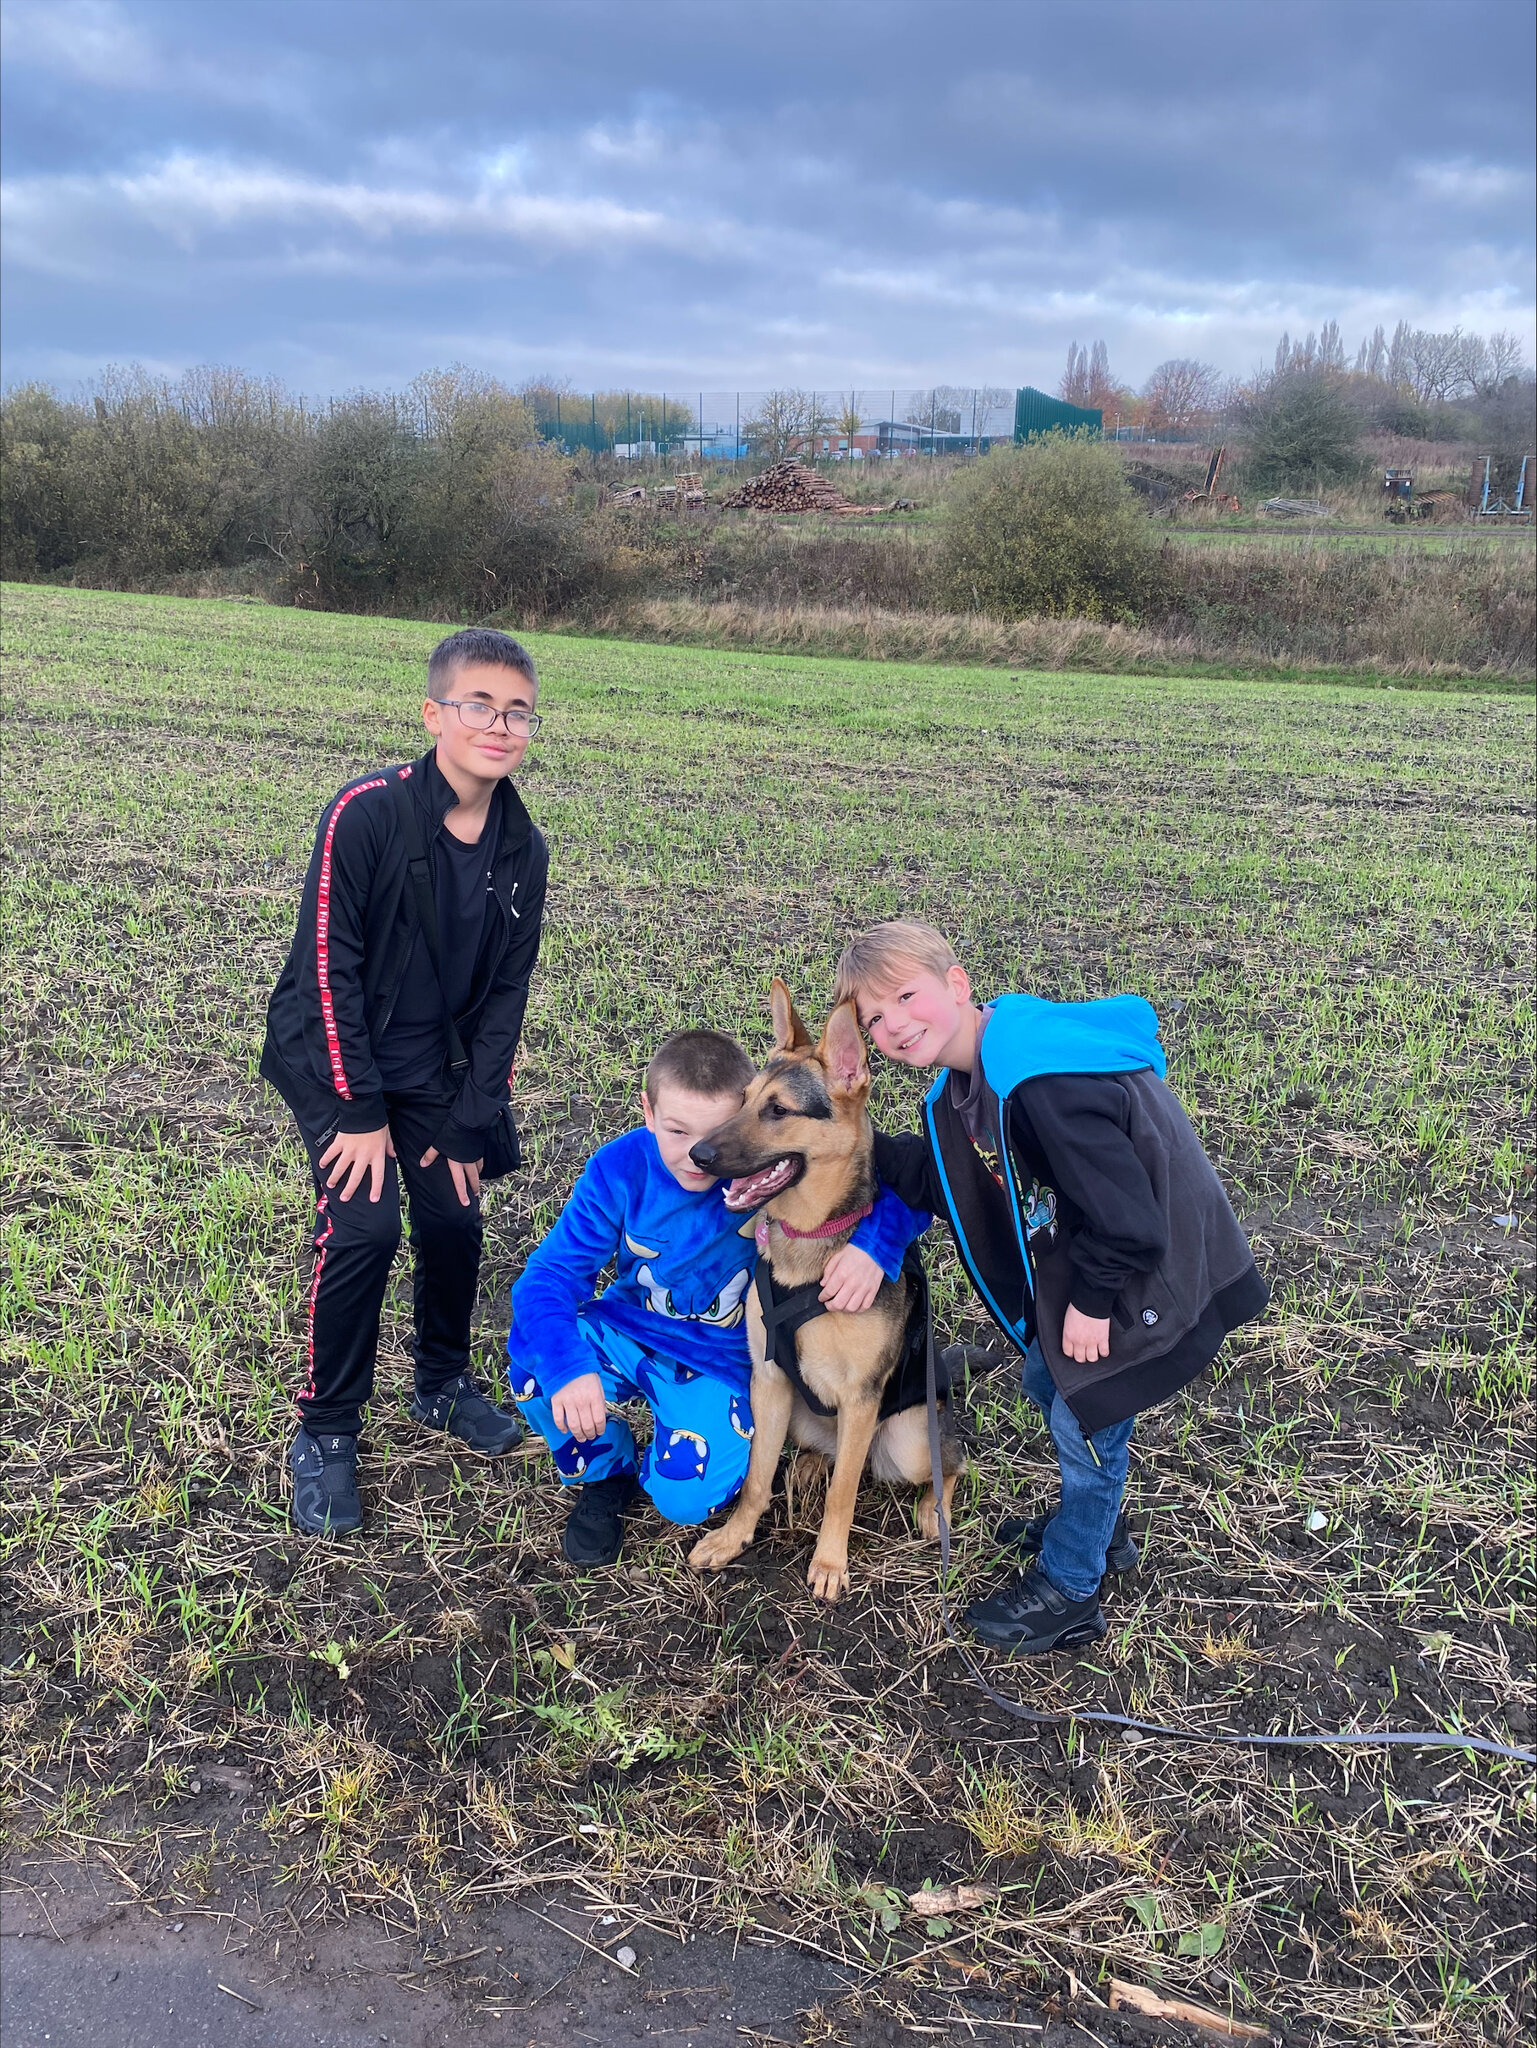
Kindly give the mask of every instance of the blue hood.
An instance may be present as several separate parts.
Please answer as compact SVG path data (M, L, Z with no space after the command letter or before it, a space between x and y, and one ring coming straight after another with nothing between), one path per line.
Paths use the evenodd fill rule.
M1127 1072L1150 1068L1162 1079L1167 1066L1158 1038L1158 1018L1148 1000L1130 993L1092 1001L1060 1002L1018 993L1001 995L994 1004L979 1049L985 1079L1002 1102L1023 1082L1045 1075Z

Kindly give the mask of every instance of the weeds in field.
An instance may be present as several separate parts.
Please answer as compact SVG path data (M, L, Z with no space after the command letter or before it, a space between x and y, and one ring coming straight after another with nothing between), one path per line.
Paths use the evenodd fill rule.
M904 1503L871 1489L860 1502L852 1601L823 1615L803 1595L806 1536L776 1508L741 1569L702 1583L683 1564L687 1534L638 1516L624 1565L582 1578L559 1562L560 1502L541 1451L462 1469L405 1418L407 1289L391 1294L363 1470L369 1536L350 1550L302 1545L287 1529L283 1457L301 1325L309 1203L301 1154L254 1074L261 1001L285 949L315 815L349 774L412 753L428 626L30 589L8 593L7 1067L0 1158L1 1344L10 1382L3 1521L8 1852L105 1854L150 1896L187 1899L252 1878L299 1918L346 1906L403 1921L561 1879L656 1912L784 1929L861 1965L943 1954L1014 1987L1139 1972L1346 2040L1400 2027L1429 2043L1506 2037L1529 1969L1531 1775L1455 1753L1260 1756L1056 1731L1024 1736L967 1683L938 1632L932 1551L914 1539ZM1090 1656L994 1674L1033 1704L1103 1706L1198 1727L1477 1726L1531 1740L1532 1052L1531 707L1515 700L838 663L558 639L538 640L549 726L524 786L553 847L551 922L517 1081L530 1165L490 1201L480 1357L495 1370L508 1285L596 1142L628 1124L641 1061L679 1023L711 1023L763 1044L763 986L777 967L814 1011L845 933L902 908L949 929L979 984L1070 996L1141 987L1160 1009L1174 1082L1230 1184L1276 1290L1270 1319L1234 1342L1213 1377L1139 1426L1131 1501L1145 1566L1106 1595L1113 1635ZM957 1404L975 1459L956 1501L961 1595L1002 1568L987 1532L1053 1483L1048 1448L1001 1359ZM893 1905L927 1878L1000 1890L976 1928L933 1937ZM936 1310L947 1335L986 1342L951 1256L933 1245ZM876 1111L899 1128L913 1116L912 1079L883 1071ZM58 743L64 702L97 720Z

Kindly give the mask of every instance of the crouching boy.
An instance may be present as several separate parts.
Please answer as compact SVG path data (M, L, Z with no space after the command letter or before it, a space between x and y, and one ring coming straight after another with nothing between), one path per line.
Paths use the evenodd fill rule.
M926 1099L921 1137L875 1136L876 1170L903 1199L944 1213L973 1286L1004 1335L1024 1353L1023 1389L1048 1424L1059 1462L1062 1492L1056 1511L1004 1523L997 1534L1028 1562L966 1617L981 1638L1014 1652L1042 1652L1105 1635L1098 1593L1105 1569L1129 1570L1138 1560L1121 1512L1136 1414L1170 1396L1208 1366L1230 1330L1262 1313L1269 1294L1214 1169L1170 1088L1152 1006L1135 994L1069 1004L1013 993L979 1008L965 972L942 934L920 923L887 922L854 941L840 959L834 1002L852 999L876 1049L903 1065L941 1070Z
M755 1065L737 1042L713 1030L692 1030L668 1038L648 1064L641 1101L643 1126L601 1147L585 1168L566 1207L513 1288L508 1354L513 1399L549 1444L562 1485L578 1489L561 1540L566 1560L583 1567L612 1564L622 1552L624 1514L641 1488L669 1522L695 1525L736 1496L746 1475L753 1429L745 1305L757 1258L750 1222L725 1206L723 1183L693 1166L690 1149L739 1110ZM821 1295L828 1308L857 1314L872 1305L883 1275L896 1279L908 1244L931 1222L882 1189L871 1214L828 1264ZM639 1396L651 1407L655 1428L642 1459L628 1422L606 1410ZM613 1283L595 1299L598 1278L611 1261L617 1269Z

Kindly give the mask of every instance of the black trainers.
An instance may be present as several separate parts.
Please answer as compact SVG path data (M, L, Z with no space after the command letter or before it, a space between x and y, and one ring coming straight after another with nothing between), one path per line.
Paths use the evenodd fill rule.
M411 1418L421 1424L447 1433L472 1450L487 1457L498 1457L510 1451L521 1441L525 1430L519 1417L494 1405L477 1387L468 1373L458 1376L429 1399L418 1393L410 1405Z
M606 1566L617 1562L622 1552L624 1513L639 1489L634 1474L618 1474L578 1487L562 1536L562 1552L567 1561L582 1567Z
M966 1610L965 1621L983 1642L1014 1654L1038 1654L1071 1647L1104 1637L1107 1633L1097 1594L1084 1601L1072 1601L1038 1571L1028 1568L1011 1577L989 1597Z
M1028 1556L1038 1555L1042 1547L1047 1526L1053 1517L1048 1513L1029 1518L1009 1518L1000 1523L995 1532L995 1541L1001 1545L1015 1548ZM1135 1570L1139 1562L1139 1550L1130 1532L1126 1516L1122 1514L1117 1517L1106 1557L1106 1569L1122 1574Z
M314 1434L301 1427L289 1451L289 1462L294 1481L292 1520L301 1533L340 1536L360 1531L363 1519L356 1478L358 1439L354 1434Z

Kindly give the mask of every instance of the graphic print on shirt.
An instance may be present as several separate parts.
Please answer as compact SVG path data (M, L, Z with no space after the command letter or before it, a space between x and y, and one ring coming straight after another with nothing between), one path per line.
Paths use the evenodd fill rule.
M1007 1191L1000 1151L993 1133L990 1129L972 1138L975 1151L1000 1190Z
M1027 1241L1043 1234L1047 1245L1054 1244L1057 1236L1057 1201L1054 1189L1038 1180L1033 1179L1023 1204Z
M706 1300L701 1299L703 1288L694 1284L691 1276L683 1276L671 1283L657 1277L649 1264L641 1264L635 1277L646 1293L646 1307L654 1313L677 1320L707 1323L719 1328L734 1328L745 1319L745 1299L750 1281L749 1271L743 1267Z

